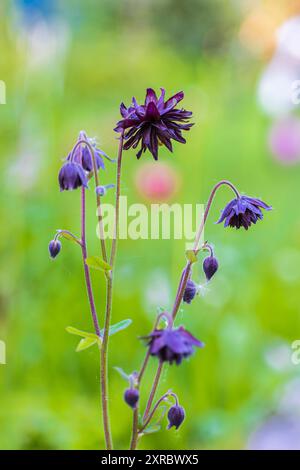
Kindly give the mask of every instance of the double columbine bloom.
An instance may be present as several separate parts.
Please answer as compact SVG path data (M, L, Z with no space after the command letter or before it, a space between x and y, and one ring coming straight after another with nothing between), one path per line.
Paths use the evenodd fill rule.
M165 101L165 89L161 88L161 93L158 99L154 90L148 87L145 100L144 105L139 105L134 97L131 105L128 109L122 102L120 107L120 111L122 118L117 124L115 131L124 133L125 142L123 148L126 150L132 148L136 149L141 142L141 147L137 154L137 158L141 157L142 153L148 149L151 153L154 159L158 160L158 145L165 145L171 152L173 151L171 139L183 143L187 143L182 135L182 131L188 131L194 124L188 123L188 119L192 116L192 112L182 109L176 108L177 104L185 97L182 91L177 93Z
M150 355L158 357L161 362L169 362L171 365L174 361L178 365L182 362L183 358L190 356L194 351L194 347L204 347L204 344L183 328L184 327L174 328L169 327L165 329L156 329L146 338L150 339L148 343Z
M78 140L73 149L66 158L66 161L60 170L58 178L60 189L61 191L68 190L73 190L82 186L86 188L88 187L88 177L91 172L93 172L93 164L92 151L90 147L92 147L94 153L96 166L97 170L105 168L103 157L108 157L102 150L97 147L95 140L88 137L83 130L79 134ZM88 146L85 142L89 144Z
M224 227L228 226L237 228L244 227L247 231L251 224L256 224L257 221L263 219L263 214L261 209L270 210L273 208L259 199L243 195L238 198L234 199L226 205L225 209L222 211L221 216L217 223L222 223L224 220Z

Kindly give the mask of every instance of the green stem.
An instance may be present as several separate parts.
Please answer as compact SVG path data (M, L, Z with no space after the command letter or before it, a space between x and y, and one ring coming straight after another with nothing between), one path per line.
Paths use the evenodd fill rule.
M133 417L132 434L130 446L130 450L135 450L137 446L138 442L138 408L135 408L133 411Z
M163 366L163 362L160 361L157 369L155 377L153 383L150 393L149 397L144 414L143 419L144 423L147 420L155 395L159 382L161 375Z
M104 430L107 450L111 450L113 446L110 425L108 397L108 362L109 329L111 320L112 306L113 278L117 249L117 243L119 232L119 205L121 182L122 153L123 147L123 133L120 138L118 154L117 171L116 196L115 215L115 222L114 237L112 241L112 247L110 261L111 270L107 275L107 295L106 302L105 321L103 335L103 340L101 348L101 388L102 406Z

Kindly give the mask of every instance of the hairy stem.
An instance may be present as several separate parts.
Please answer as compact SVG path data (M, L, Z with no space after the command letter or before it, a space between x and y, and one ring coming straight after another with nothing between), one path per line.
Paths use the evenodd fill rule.
M133 411L133 415L132 434L130 446L130 450L135 450L137 446L138 440L138 408L136 407Z
M105 320L103 336L103 340L101 348L101 391L102 403L103 421L106 444L106 448L110 451L113 447L112 438L111 434L109 412L109 406L108 399L109 401L108 388L108 375L107 371L108 367L108 354L109 332L110 323L111 319L112 305L113 280L115 263L117 248L117 243L119 231L119 205L121 182L122 151L123 149L123 133L120 138L118 154L117 171L116 196L115 213L115 222L114 237L112 241L112 247L110 261L111 270L107 275L107 292L106 303Z
M148 417L157 388L160 378L163 366L163 362L160 361L157 369L156 374L154 378L153 384L151 389L149 397L144 414L143 419L143 421L146 421Z
M121 180L122 158L124 134L122 133L120 138L119 145L118 153L117 168L116 188L115 211L115 217L114 236L112 242L112 247L110 259L110 265L113 269L116 256L118 238L119 234L119 212L120 200Z
M103 421L104 430L106 445L107 450L111 450L113 446L110 425L109 411L108 394L108 377L107 370L108 362L107 360L109 332L110 321L110 317L112 305L112 277L110 273L107 278L107 293L106 302L105 323L104 327L103 340L101 348L101 366L100 370L101 390L102 407Z
M93 294L90 273L89 268L85 262L87 255L86 233L85 210L85 189L86 188L82 187L81 192L81 243L83 263L85 278L86 285L89 302L92 315L93 322L96 334L100 337L100 329L96 309Z

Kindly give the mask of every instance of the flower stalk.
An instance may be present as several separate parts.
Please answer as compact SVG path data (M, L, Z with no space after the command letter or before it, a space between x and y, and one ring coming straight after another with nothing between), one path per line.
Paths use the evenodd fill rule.
M112 246L110 260L111 271L107 275L107 283L106 287L107 291L106 300L105 321L103 335L103 339L101 349L101 387L102 405L103 421L106 445L107 450L111 450L113 446L110 426L109 409L108 384L108 372L107 374L108 361L107 357L108 355L109 329L111 320L112 306L113 278L117 249L117 244L119 233L119 205L121 185L122 152L123 150L123 132L120 138L119 145L117 165L116 191L115 214L115 220L114 237L112 241Z

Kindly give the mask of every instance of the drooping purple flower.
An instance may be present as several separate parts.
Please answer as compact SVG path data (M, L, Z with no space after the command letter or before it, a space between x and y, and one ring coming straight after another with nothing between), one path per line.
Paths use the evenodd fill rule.
M203 262L203 270L205 274L207 281L208 281L211 279L218 269L218 262L216 258L214 256L210 255L211 256L206 257Z
M90 148L86 146L84 146L82 150L82 164L83 168L88 172L91 172L93 169L93 164L91 152ZM102 156L105 154L101 150L95 147L94 150L95 158L97 169L101 168L102 169L106 168L105 167L104 162Z
M194 298L197 292L197 287L195 283L190 278L187 282L187 283L184 294L183 299L184 302L190 304Z
M54 259L59 253L61 249L61 242L58 240L51 240L48 247L50 256Z
M136 406L139 399L139 392L138 390L133 388L130 388L126 390L124 394L124 399L127 404L132 408L134 409Z
M177 430L180 425L181 425L185 418L185 413L184 408L178 405L174 405L169 409L168 414L168 422L169 420L168 429L169 429L174 426Z
M58 179L61 191L66 190L72 190L76 189L81 186L87 188L87 178L85 172L81 166L77 163L72 161L67 161L62 167L59 173Z
M251 225L256 223L259 219L263 219L263 214L261 209L270 210L273 208L259 199L254 198L246 196L241 196L238 198L234 199L226 205L225 209L222 211L221 216L217 223L220 223L224 221L224 227L230 226L231 227L235 227L238 229L243 226L247 230Z
M149 341L148 345L150 354L158 357L161 361L166 362L180 364L183 358L190 356L194 351L194 347L204 347L203 343L195 338L192 334L187 331L182 327L176 328L156 329L147 337Z
M161 87L161 94L158 99L155 92L152 88L148 88L146 94L144 105L139 105L134 97L131 106L127 109L123 102L120 107L121 119L114 130L117 132L125 132L124 137L125 138L124 149L135 148L141 143L141 147L137 154L137 158L141 157L142 153L148 149L156 161L158 158L158 145L165 145L172 153L172 139L181 143L187 142L182 135L183 130L187 131L192 127L193 123L188 123L188 119L192 116L192 112L177 108L176 105L185 97L182 91L177 93L165 101L165 90Z
M92 153L90 147L83 142L77 146L74 152L70 152L67 158L67 161L71 159L77 163L82 166L85 171L89 172L93 171L93 166ZM79 136L77 142L85 140L90 144L94 151L95 158L97 169L101 168L101 170L105 168L104 162L102 157L109 157L99 148L97 146L95 139L88 137L85 131L80 131Z

